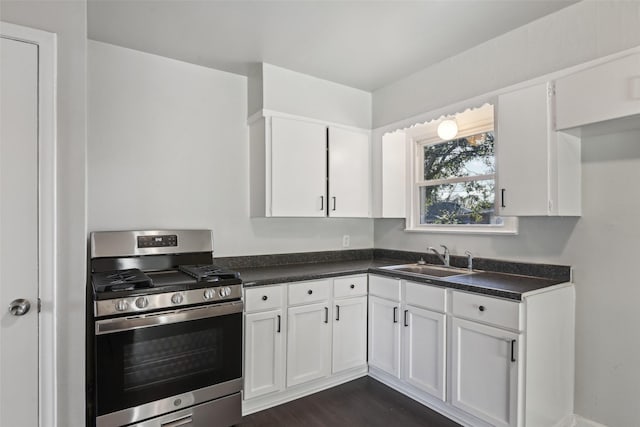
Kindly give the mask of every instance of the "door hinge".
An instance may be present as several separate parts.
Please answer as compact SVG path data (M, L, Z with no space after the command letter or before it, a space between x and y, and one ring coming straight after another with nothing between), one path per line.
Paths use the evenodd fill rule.
M555 84L553 83L549 83L547 87L548 98L549 96L550 98L556 95Z
M38 298L37 301L37 312L40 313L42 308L42 302L40 298Z

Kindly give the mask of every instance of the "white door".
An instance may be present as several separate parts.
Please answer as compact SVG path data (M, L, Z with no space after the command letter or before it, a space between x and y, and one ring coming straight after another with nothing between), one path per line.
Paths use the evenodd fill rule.
M369 137L366 133L331 127L329 133L329 216L334 217L370 217L370 150Z
M284 364L283 337L282 310L275 310L266 312L247 314L245 318L245 375L244 398L247 399L282 390L284 383Z
M452 404L461 409L498 427L512 427L517 425L518 375L520 335L496 328L469 321L452 318L453 337L451 361L452 365Z
M399 303L392 301L372 296L369 299L369 364L399 378L400 370L400 342Z
M445 397L445 333L446 329L445 314L410 306L406 306L403 312L403 377L408 383L444 401Z
M287 377L287 387L324 377L330 374L331 352L331 329L328 303L321 303L288 308Z
M0 39L0 234L0 424L8 426L38 426L38 194L38 49L36 45L4 38ZM26 312L27 301L31 308Z
M327 202L326 197L326 126L315 123L274 117L271 123L271 174L272 178L271 193L271 215L285 217L326 217Z
M336 300L334 308L333 337L333 348L332 371L334 373L353 368L366 366L367 338L367 296Z

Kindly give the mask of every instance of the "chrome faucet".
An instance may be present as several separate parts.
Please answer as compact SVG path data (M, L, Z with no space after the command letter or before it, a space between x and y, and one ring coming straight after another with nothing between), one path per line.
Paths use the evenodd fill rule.
M427 251L433 251L447 268L448 267L450 266L450 253L448 248L444 245L440 245L444 250L443 254L440 254L436 248L430 247L427 248Z
M467 255L468 265L468 270L471 271L473 270L473 254L468 250L466 250L465 253L466 257Z

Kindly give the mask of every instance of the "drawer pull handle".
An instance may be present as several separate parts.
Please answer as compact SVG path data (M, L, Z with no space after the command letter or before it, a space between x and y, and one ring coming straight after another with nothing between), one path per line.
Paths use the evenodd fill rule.
M511 341L511 362L516 362L515 353L515 346L516 340L514 339L512 340Z
M277 333L281 333L281 315L277 315Z
M340 319L340 306L338 305L336 305L336 319L334 320L339 321Z
M407 316L408 314L408 310L404 310L404 326L406 327L410 326L408 324Z
M269 298L265 295L263 297L262 295L262 300L265 301Z
M328 307L324 307L325 313L325 318L324 323L328 323Z
M307 293L308 293L310 296L313 292L310 288Z
M352 283L350 286L350 289L354 289L355 287L354 283L353 285Z
M478 307L479 311L483 312L487 309L482 305L481 305Z
M398 323L397 317L398 307L394 307L393 310L393 323Z

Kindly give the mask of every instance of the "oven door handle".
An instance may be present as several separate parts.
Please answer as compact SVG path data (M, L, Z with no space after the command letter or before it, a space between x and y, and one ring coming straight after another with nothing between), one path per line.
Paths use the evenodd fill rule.
M218 304L184 309L169 312L165 312L129 317L108 319L100 320L95 322L95 334L99 335L124 331L170 324L193 320L203 319L237 313L242 313L243 307L243 301L233 301L231 302Z

